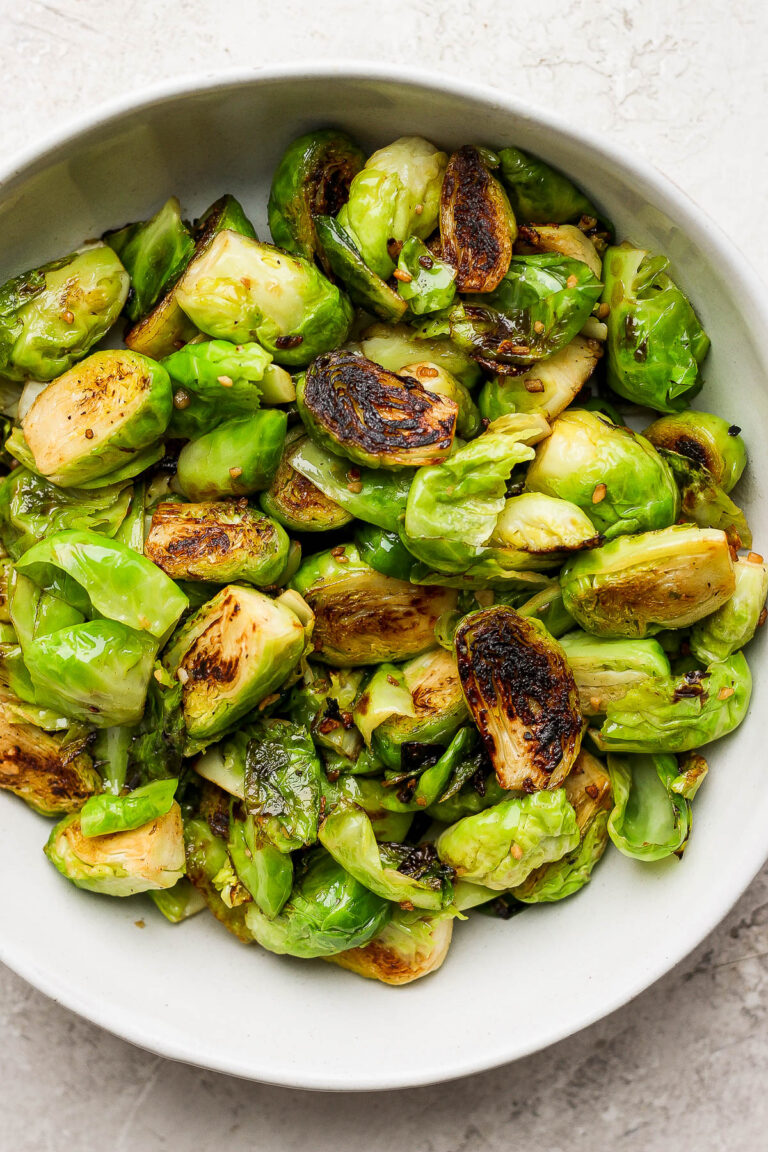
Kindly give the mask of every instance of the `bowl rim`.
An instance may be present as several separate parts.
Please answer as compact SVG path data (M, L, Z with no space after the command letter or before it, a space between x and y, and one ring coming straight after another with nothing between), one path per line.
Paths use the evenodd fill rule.
M716 221L655 164L624 147L542 106L493 87L432 70L368 61L351 64L341 58L240 67L188 72L99 103L13 153L0 167L0 200L94 131L105 129L126 116L202 92L253 87L265 82L320 79L388 83L492 105L511 117L540 124L549 132L582 145L630 174L640 192L649 191L695 244L709 246L742 300L741 313L768 347L768 289L750 262ZM549 1035L527 1043L510 1042L508 1055L459 1059L450 1073L437 1069L416 1078L343 1079L338 1076L277 1073L264 1064L260 1067L226 1059L210 1060L187 1044L140 1025L105 1003L94 1002L56 977L55 966L41 969L15 950L6 933L0 936L0 961L57 1003L138 1047L173 1060L262 1083L291 1088L339 1092L386 1091L450 1081L522 1059L588 1027L624 1006L684 960L722 921L768 859L768 843L755 840L730 888L700 911L690 938L674 951L659 950L657 958L634 983L597 1007L576 1011L564 1026L552 1027Z

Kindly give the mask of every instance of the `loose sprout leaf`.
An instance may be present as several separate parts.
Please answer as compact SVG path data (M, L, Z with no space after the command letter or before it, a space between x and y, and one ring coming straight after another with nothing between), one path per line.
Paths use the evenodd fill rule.
M105 793L90 797L80 811L80 829L83 836L92 837L135 829L165 814L170 810L178 784L178 779L161 779L142 786L122 797Z
M284 853L311 845L316 841L320 806L322 769L308 733L305 728L284 720L271 720L251 730L245 760L245 804L248 814L253 816L268 839Z
M17 558L39 540L66 529L85 529L113 537L117 535L131 505L132 489L128 481L94 490L59 488L37 475L23 468L17 468L0 483L0 539L10 555Z
M673 854L681 855L690 834L691 818L690 802L673 789L679 769L674 756L660 753L640 755L608 755L608 766L614 798L614 806L607 825L608 833L613 843L623 854L636 859L650 861L662 859Z
M117 254L130 277L131 285L125 309L127 318L134 323L151 310L160 296L172 286L188 263L195 249L194 240L181 218L179 201L172 196L150 220L127 225L120 229L105 233L103 239Z

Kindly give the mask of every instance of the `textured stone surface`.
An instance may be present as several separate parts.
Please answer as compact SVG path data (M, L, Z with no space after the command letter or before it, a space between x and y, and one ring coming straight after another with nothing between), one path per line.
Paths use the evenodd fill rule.
M317 1096L248 1084L166 1062L125 1044L48 1001L7 970L0 970L1 1147L20 1152L159 1150L329 1150L479 1152L522 1148L552 1152L648 1152L680 1146L710 1152L765 1148L768 1102L763 1086L768 1069L768 869L756 880L729 918L687 961L624 1009L573 1038L512 1066L450 1085L368 1097ZM0 0L0 54L4 85L3 143L6 150L23 146L101 100L184 72L321 57L413 63L499 86L597 129L653 161L708 210L760 268L768 256L768 235L751 222L763 220L768 154L764 124L768 82L764 64L768 22L765 0L745 0L731 7L717 0L539 1L534 6L515 0L389 0L385 6L340 0L227 0L180 0L164 5L145 0ZM446 1006L446 1010L470 1012L470 1004Z

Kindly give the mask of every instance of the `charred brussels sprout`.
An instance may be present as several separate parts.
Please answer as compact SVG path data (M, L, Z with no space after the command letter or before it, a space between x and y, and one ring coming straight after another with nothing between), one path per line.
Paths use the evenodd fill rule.
M331 217L319 216L315 222L316 233L325 261L333 274L342 282L353 303L385 321L396 321L403 318L407 310L407 305L404 299L367 265L351 238L338 221Z
M286 528L293 531L318 532L343 527L353 519L353 515L338 504L293 466L293 459L307 440L301 428L290 430L286 438L282 457L268 489L261 494L262 509Z
M125 309L128 319L134 323L151 310L157 301L175 282L191 258L195 248L195 242L181 218L179 201L173 196L147 221L127 225L120 229L105 233L103 239L117 254L130 277L131 285Z
M363 466L396 468L437 463L450 454L458 411L456 402L428 392L415 378L388 372L359 354L337 351L315 360L297 386L297 404L307 430L329 450Z
M116 536L128 513L132 498L132 491L129 481L92 490L58 488L43 478L23 468L17 468L0 483L0 539L10 555L17 558L38 541L57 532L68 529L88 529L111 537Z
M456 607L457 593L446 589L419 587L381 575L361 560L356 548L347 546L314 556L304 562L290 584L305 598L315 615L314 643L316 656L327 663L343 667L406 659L424 652L435 644L434 629L441 614Z
M480 151L473 146L465 146L452 155L447 166L441 190L440 229L442 257L456 269L456 288L462 292L490 293L496 289L509 268L517 227L509 201L501 185L491 173Z
M677 414L661 417L646 429L644 435L657 448L676 453L687 458L694 464L706 470L715 482L724 492L729 493L741 477L747 460L746 448L738 426L731 424L719 416L703 412L688 410Z
M319 245L314 223L318 216L335 216L347 201L351 181L364 165L365 155L346 133L331 128L305 134L292 142L283 155L273 175L268 207L269 228L275 245L311 260L318 255L322 260L322 240Z
M709 348L709 340L687 298L667 274L668 260L626 243L609 249L605 253L603 302L609 306L607 352L608 384L620 395L661 412L675 413L686 407L702 386L698 370Z
M360 339L360 349L364 356L391 372L398 372L408 364L429 361L448 372L470 389L480 379L481 369L475 360L467 353L460 349L447 337L424 338L416 335L414 329L404 325L374 324L364 331Z
M247 416L226 421L210 432L186 444L179 455L177 467L177 483L182 493L191 501L205 501L225 497L239 497L268 488L280 462L287 428L286 413L275 409L264 409Z
M96 353L58 378L37 397L22 422L23 435L32 457L35 471L61 487L86 486L103 479L106 484L135 474L150 463L141 453L156 444L165 431L171 415L171 389L168 375L160 365L134 352L111 350Z
M480 428L481 416L467 387L443 368L426 360L404 366L401 376L415 378L427 392L447 398L457 405L456 434L465 439L470 439L476 436Z
M662 681L670 676L669 660L660 644L652 639L606 639L575 630L562 637L560 641L577 686L582 714L586 716L604 714L607 707L621 700L630 689L653 680Z
M603 414L578 409L564 412L553 422L551 435L542 442L526 475L526 485L529 489L571 501L586 512L599 532L608 540L625 533L634 533L673 525L679 513L679 499L674 477L668 466L649 442L625 427L617 427Z
M352 717L355 724L366 744L370 746L372 733L386 721L394 716L414 716L414 705L402 672L394 664L384 663L378 666L355 702Z
M517 217L521 222L539 224L560 224L578 220L583 217L592 218L593 225L600 216L598 209L572 182L567 176L538 158L513 147L499 149L500 171L501 178L510 196Z
M752 533L744 513L733 501L727 493L715 483L710 473L687 457L661 448L659 452L675 478L680 494L681 518L705 528L715 528L723 530L734 548L750 548L752 544Z
M285 681L301 657L305 641L304 629L298 617L285 605L251 589L230 584L183 624L166 649L164 663L183 685L183 710L188 733L191 738L207 740L223 733Z
M293 865L290 855L282 852L266 838L253 817L243 812L241 805L233 804L231 809L229 838L227 848L239 882L244 886L260 910L271 919L279 914L290 895L293 884Z
M223 583L240 580L262 587L277 584L285 570L289 549L289 539L282 528L267 517L259 515L250 508L228 503L186 504L162 503L154 510L145 548L146 555L172 578Z
M48 381L67 371L101 339L118 318L128 294L129 277L117 256L108 246L101 245L88 248L18 276L0 287L0 375L19 381L28 375L37 380Z
M690 646L693 653L698 659L707 662L724 659L748 643L763 620L768 587L768 566L758 557L751 553L746 557L737 557L734 567L736 588L732 596L715 612L696 623L691 631Z
M281 364L304 366L316 356L338 346L346 338L352 319L352 309L346 297L309 261L228 229L217 234L202 254L194 259L174 291L178 303L197 328L215 338L238 342L257 341Z
M713 612L729 599L735 588L734 569L726 536L723 532L686 525L675 525L662 530L617 538L610 543L570 560L560 574L564 605L581 627L595 635L641 637L669 628L685 628Z
M573 401L591 376L602 353L598 343L576 336L566 346L552 356L540 362L521 376L499 376L485 383L479 395L478 403L481 415L491 420L512 412L539 413L549 420L553 420Z
M579 753L582 723L575 680L560 645L532 620L524 618L503 604L466 616L455 633L455 650L461 686L471 715L480 733L501 786L532 792L541 789L556 789L566 777Z
M365 945L336 954L330 959L337 965L364 977L378 980L389 985L403 985L430 974L440 968L447 955L453 933L453 918L449 916L433 915L415 910L411 911L395 908L391 918L378 935Z
M614 845L625 855L631 858L648 861L660 860L674 854L681 856L690 833L691 813L690 802L674 792L672 786L678 775L678 764L674 756L661 753L642 755L609 755L608 764L615 804L608 822L608 833Z
M81 888L111 896L123 897L155 889L171 888L184 875L185 865L184 841L181 814L178 804L174 803L168 812L137 828L105 835L85 836L81 828L79 814L70 815L54 827L45 848L48 858L61 874Z
M441 311L452 304L455 296L457 273L454 267L431 251L418 237L412 236L404 243L398 258L398 293L413 314L417 316Z
M45 816L56 816L77 811L89 797L102 789L101 778L92 765L91 757L76 744L68 745L65 737L47 733L31 724L15 722L7 715L10 698L0 690L0 788L13 792L37 812Z

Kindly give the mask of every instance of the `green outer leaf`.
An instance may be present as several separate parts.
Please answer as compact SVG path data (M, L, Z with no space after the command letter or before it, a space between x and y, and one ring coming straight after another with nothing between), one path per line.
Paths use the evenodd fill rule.
M171 379L174 395L174 405L168 430L170 437L194 438L210 431L230 418L248 415L260 407L262 399L261 382L273 359L259 344L252 342L237 345L223 340L207 340L197 343L190 343L163 359L162 364Z
M279 464L284 444L287 425L287 413L274 409L263 409L248 416L231 419L219 425L212 431L185 445L179 456L177 467L178 485L190 501L199 502L229 496L241 496L267 488Z
M608 812L601 809L590 823L578 847L559 860L544 866L529 875L522 885L512 889L511 896L525 903L546 903L558 901L574 894L590 881L593 869L602 857L608 842Z
M499 149L500 177L510 197L516 216L520 222L539 224L566 223L578 220L582 215L603 219L598 209L572 182L568 177L542 160L513 147Z
M660 753L648 755L609 755L607 760L614 800L614 806L609 818L607 829L612 842L623 854L632 858L649 861L659 860L674 854L681 854L690 835L691 809L689 801L671 790L678 773L677 761L673 755Z
M314 222L318 240L332 272L344 285L353 303L385 321L397 321L403 318L407 310L407 305L404 299L391 289L385 281L369 268L349 235L336 219L329 216L317 216Z
M691 630L690 641L691 652L703 662L725 659L750 641L755 634L768 594L768 565L739 556L734 565L736 588L732 597L716 611L695 624Z
M205 898L191 883L186 877L181 877L172 888L152 891L148 894L157 908L170 923L177 924L202 911L206 906Z
M437 312L451 306L456 294L456 270L429 250L417 236L411 236L404 243L398 258L398 269L412 280L398 280L397 291L415 316Z
M175 282L188 263L195 249L195 242L181 218L179 200L171 196L150 220L131 224L104 234L103 239L119 256L131 279L131 287L125 308L127 317L134 322L149 311L157 301Z
M87 838L135 829L170 811L178 784L178 779L157 780L121 796L104 793L90 797L80 811L81 833Z
M246 811L255 818L264 835L281 851L286 853L312 844L316 841L321 797L322 768L309 734L305 728L286 720L270 720L248 730L249 738L245 760L244 792Z
M17 468L0 483L0 539L11 557L18 558L35 543L64 529L85 529L116 537L131 505L132 492L128 482L107 486L96 491L58 488L43 478L23 468Z
M290 855L281 851L260 833L252 816L237 819L233 811L230 817L230 831L228 850L238 877L265 916L271 919L278 915L289 898L293 884L293 867Z
M382 469L356 468L359 478L352 482L349 478L351 464L307 439L291 457L291 464L294 469L311 481L328 497L355 517L392 532L397 531L404 512L414 470L388 471Z

